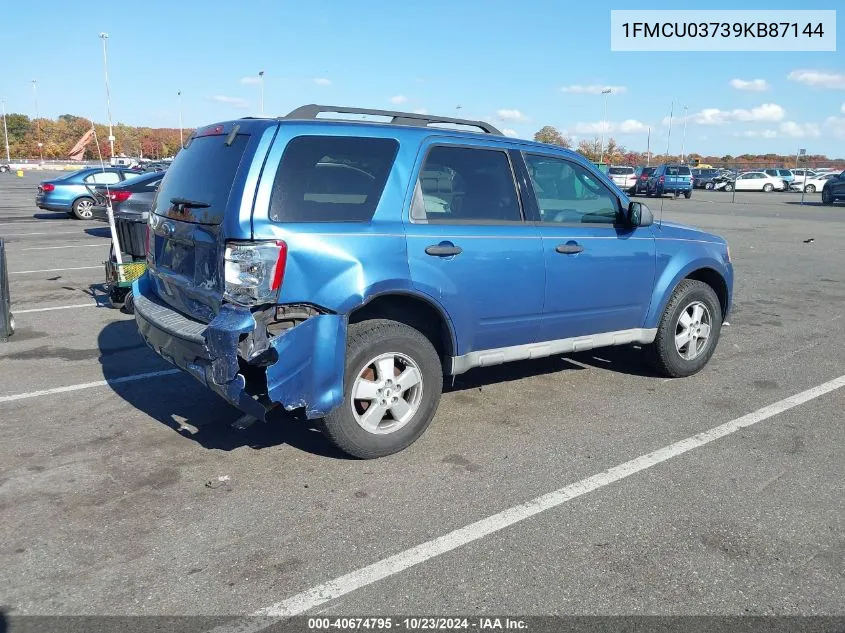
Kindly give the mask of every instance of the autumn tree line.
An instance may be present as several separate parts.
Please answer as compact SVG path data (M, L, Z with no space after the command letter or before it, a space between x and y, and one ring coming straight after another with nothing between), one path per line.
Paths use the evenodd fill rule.
M43 143L41 148L44 159L67 159L71 150L80 138L91 129L92 122L88 119L64 113L55 120L47 118L30 119L27 115L13 113L6 116L10 154L13 159L39 159L38 142ZM132 126L119 123L112 127L115 138L115 154L136 157L141 156L155 159L174 156L180 145L179 128L156 128ZM96 123L94 127L96 134L96 143L92 140L86 148L83 160L109 159L110 155L107 125ZM183 131L185 139L193 132L189 128Z
M762 154L751 154L715 156L690 153L685 156L686 162L696 158L703 164L744 168L745 165L750 168L762 166L791 168L796 166L796 155ZM603 161L608 164L632 166L643 165L647 162L646 152L633 151L618 143L612 136L604 141ZM534 140L566 148L573 149L573 139L563 134L553 126L544 126L534 134ZM602 154L602 138L582 139L574 149L591 161L598 162ZM831 159L826 156L814 154L800 157L800 165L807 167L839 166L845 168L845 159L841 158ZM651 151L650 164L654 165L664 162L680 162L681 156Z

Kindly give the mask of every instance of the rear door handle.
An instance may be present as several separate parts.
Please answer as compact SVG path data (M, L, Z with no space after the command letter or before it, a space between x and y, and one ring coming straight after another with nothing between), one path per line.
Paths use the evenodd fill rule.
M557 253L564 254L576 254L582 252L584 249L584 247L574 242L569 242L571 243L559 244L555 249Z
M444 257L459 255L462 251L462 248L453 244L446 242L448 243L444 243L428 246L425 250L426 254L433 256Z

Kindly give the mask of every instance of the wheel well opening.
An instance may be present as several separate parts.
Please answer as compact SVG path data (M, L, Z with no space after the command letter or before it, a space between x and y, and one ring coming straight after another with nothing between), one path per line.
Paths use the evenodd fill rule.
M717 293L721 307L723 319L726 315L728 296L727 285L723 277L715 270L708 268L702 268L688 275L686 279L692 279L700 281L709 285Z
M452 335L445 317L439 310L426 300L411 296L396 294L379 296L351 312L349 316L349 323L352 324L371 319L388 319L399 322L414 328L423 333L431 342L442 360L454 355L454 349Z

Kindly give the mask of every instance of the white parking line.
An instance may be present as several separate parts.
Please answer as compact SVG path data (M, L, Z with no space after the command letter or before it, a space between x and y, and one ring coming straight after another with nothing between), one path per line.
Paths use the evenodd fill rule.
M104 241L96 244L72 245L61 246L39 247L31 247L19 249L21 252L26 251L47 250L62 249L71 248L94 247L101 247L109 245L109 242Z
M14 315L31 313L54 311L58 310L82 308L95 307L99 307L99 304L95 303L87 303L85 304L76 304L70 305L49 307L25 309L21 310L13 309L12 312Z
M508 509L316 586L284 600L261 609L252 615L268 618L283 618L303 613L325 603L372 584L506 528L586 494L604 487L772 417L844 386L844 375L779 401L721 425L671 444L549 493ZM258 631L273 625L273 620L242 620L213 629L214 633Z
M97 387L114 385L119 384L180 373L180 369L170 369L105 380L85 383L56 388L4 396L0 396L0 403L9 402L43 396L69 392Z
M70 271L75 270L97 269L101 269L104 267L101 265L97 266L85 266L81 267L61 268L45 269L37 270L15 271L8 272L10 275L19 274L30 274L52 272Z
M13 237L27 236L46 235L78 235L83 236L88 235L83 232L79 231L60 231L58 232L40 232L18 233L4 233L0 234L0 238L1 237L5 239Z

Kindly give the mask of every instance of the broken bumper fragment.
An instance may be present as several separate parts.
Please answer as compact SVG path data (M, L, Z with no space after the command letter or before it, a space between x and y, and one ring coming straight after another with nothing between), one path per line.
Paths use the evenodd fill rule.
M331 314L316 315L274 337L256 336L256 328L262 328L248 308L227 304L223 305L214 320L207 324L192 319L173 309L158 298L145 275L136 281L133 287L136 320L140 333L150 347L164 359L188 373L246 414L261 420L272 406L280 404L289 410L303 408L308 419L322 417L339 405L342 399L346 330L345 317ZM264 349L255 350L251 358L245 358L238 350L254 346L241 344L252 337L261 342Z

